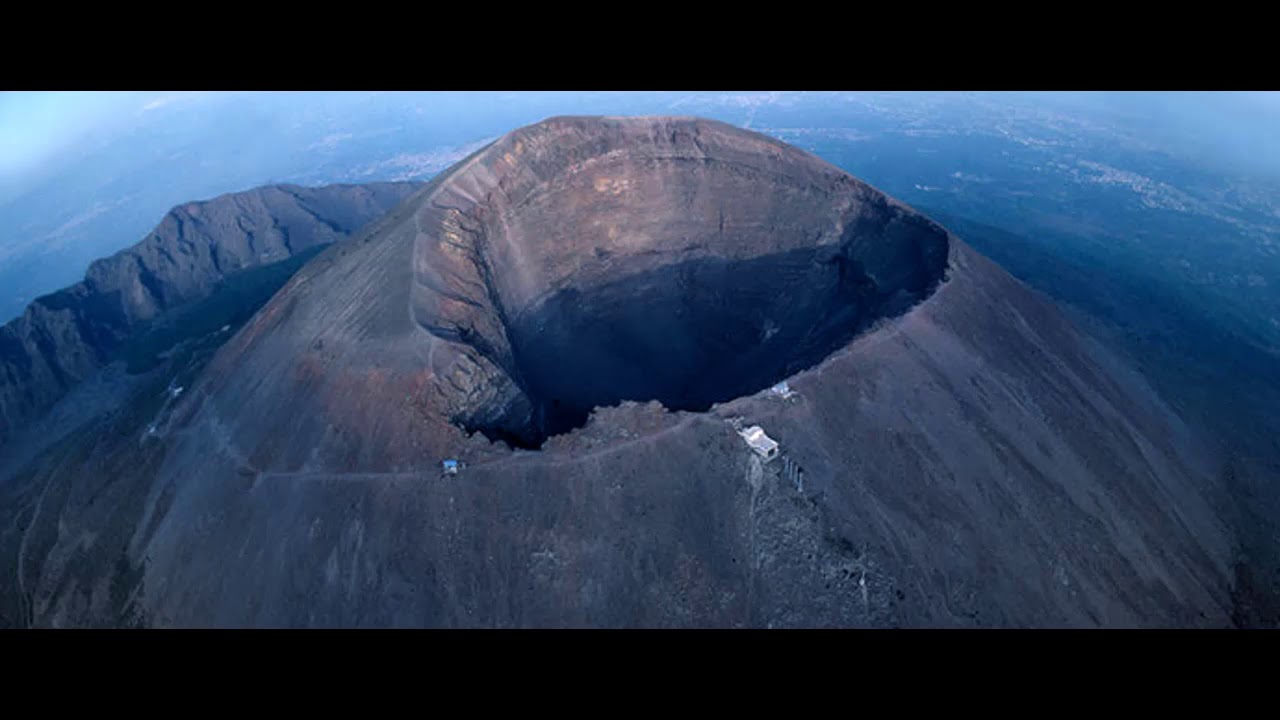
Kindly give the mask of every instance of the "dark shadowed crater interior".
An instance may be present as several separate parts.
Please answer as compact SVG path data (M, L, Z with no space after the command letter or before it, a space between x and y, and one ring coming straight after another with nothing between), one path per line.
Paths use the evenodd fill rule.
M707 258L673 264L589 288L564 290L508 320L507 333L512 346L511 374L535 407L531 416L521 425L469 427L518 447L537 448L548 437L583 426L594 407L615 405L623 400L658 401L671 410L705 411L715 404L763 390L800 371L816 365L878 319L899 314L931 292L942 276L946 236L921 226L933 236L919 238L918 264L892 287L880 287L843 246L810 247L744 261Z
M857 329L883 309L884 302L857 263L837 254L804 250L738 263L709 259L676 264L585 291L565 290L519 318L509 330L519 374L541 414L539 431L552 435L581 425L593 407L613 405L623 400L658 400L669 409L703 411L713 404L761 390L818 361L848 341Z

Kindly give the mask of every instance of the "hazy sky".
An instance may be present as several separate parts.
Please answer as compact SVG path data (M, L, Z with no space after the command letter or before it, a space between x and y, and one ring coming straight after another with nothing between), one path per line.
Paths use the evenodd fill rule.
M1058 99L1099 111L1133 112L1150 119L1152 132L1192 145L1201 144L1198 155L1219 154L1222 161L1237 162L1261 170L1280 168L1280 92L1132 93L1029 93L1050 103ZM146 113L202 93L147 91L98 91L90 92L0 92L0 184L19 184L22 176L94 135L103 139L140 123ZM484 94L474 94L474 101L481 102Z
M135 125L146 113L198 93L147 91L60 91L56 92L0 92L0 181L7 184L18 182L22 176L91 137L105 137Z
M109 126L140 110L149 100L142 93L90 92L0 92L0 177L10 178L39 165L44 160L82 139L93 130Z
M1088 106L1128 116L1140 129L1145 128L1153 139L1167 143L1168 149L1226 170L1233 169L1264 173L1273 176L1280 174L1280 92L1098 92L1068 94L1075 96L1088 96Z

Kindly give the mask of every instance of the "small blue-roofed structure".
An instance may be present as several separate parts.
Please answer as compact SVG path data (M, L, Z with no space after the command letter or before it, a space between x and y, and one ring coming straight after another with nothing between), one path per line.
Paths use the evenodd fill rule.
M442 469L444 474L451 475L457 475L459 468L459 462L455 459L447 459L442 462Z

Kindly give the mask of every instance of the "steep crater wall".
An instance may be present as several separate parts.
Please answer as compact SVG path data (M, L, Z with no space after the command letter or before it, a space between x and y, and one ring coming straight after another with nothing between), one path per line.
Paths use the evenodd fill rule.
M819 362L873 322L903 311L929 294L943 278L949 244L946 230L826 163L774 140L715 122L680 118L610 120L554 119L513 133L453 172L418 219L414 316L425 330L480 357L506 391L487 392L454 414L465 430L535 448L547 437L582 425L594 407L656 399L671 409L698 411L761 389Z

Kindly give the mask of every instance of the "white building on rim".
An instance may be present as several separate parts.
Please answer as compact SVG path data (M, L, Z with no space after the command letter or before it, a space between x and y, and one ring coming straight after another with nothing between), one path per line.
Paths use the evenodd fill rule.
M766 435L760 426L751 426L739 431L740 436L745 440L750 448L766 462L776 458L778 454L778 443Z

